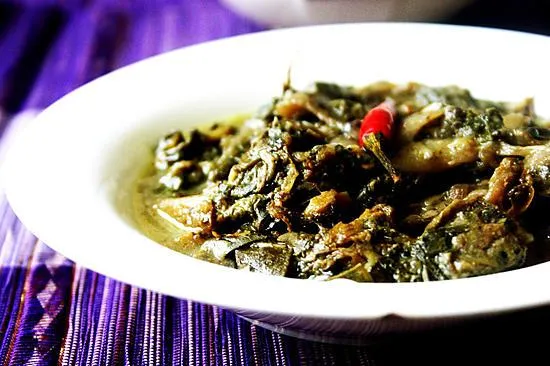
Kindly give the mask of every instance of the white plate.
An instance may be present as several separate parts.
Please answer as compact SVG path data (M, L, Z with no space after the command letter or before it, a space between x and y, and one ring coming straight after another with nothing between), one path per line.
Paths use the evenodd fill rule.
M392 332L460 317L491 314L549 303L550 293L543 284L550 275L550 262L510 272L468 279L426 283L356 283L346 280L323 282L273 277L231 269L196 260L156 244L137 230L128 212L117 208L128 200L128 188L158 137L171 128L186 128L196 124L255 110L280 92L289 65L293 66L294 86L302 87L317 79L357 85L383 79L397 82L416 81L431 85L457 84L470 89L477 97L512 100L534 95L539 114L550 116L550 97L548 65L550 58L550 38L498 30L423 24L386 24L379 23L323 26L272 31L213 42L171 52L121 69L92 82L69 94L40 114L18 137L9 153L5 168L8 199L19 217L29 229L47 244L83 266L125 282L170 295L234 309L277 330L283 329L294 334L319 333L337 336L356 336Z

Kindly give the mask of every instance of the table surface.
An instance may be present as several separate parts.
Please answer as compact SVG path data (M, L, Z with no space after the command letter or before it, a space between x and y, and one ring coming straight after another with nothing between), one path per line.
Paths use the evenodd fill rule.
M518 359L523 364L544 363L547 351L545 331L550 324L550 307L542 307L478 320L442 329L390 338L364 346L324 344L302 340L278 334L253 325L230 312L216 307L174 298L124 284L81 267L51 249L27 231L14 215L0 188L0 361L4 365L162 365L387 365L407 363L440 364L474 364ZM10 141L24 123L57 99L82 84L112 70L152 55L203 41L262 30L261 26L234 14L214 0L18 0L0 0L0 161ZM495 12L491 1L481 1L442 22L491 26L550 34L550 18L542 1L525 0L520 3L505 0L500 2L502 9Z

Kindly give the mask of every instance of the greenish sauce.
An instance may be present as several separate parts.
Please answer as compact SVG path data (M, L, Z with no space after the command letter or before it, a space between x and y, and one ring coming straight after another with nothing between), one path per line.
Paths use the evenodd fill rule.
M200 247L205 240L192 232L184 230L172 223L160 214L156 207L159 201L166 198L177 197L172 193L159 187L159 178L162 176L156 170L154 166L154 155L152 152L147 162L144 162L141 173L131 186L131 203L133 208L132 217L141 231L148 237L158 243L175 251L200 259L217 262L219 264L226 264L214 260L200 251ZM212 122L198 126L198 130L205 130L216 124L221 124L230 126L239 127L251 116L248 113L231 117L221 122ZM189 194L197 193L197 187L194 187L193 191L187 192Z

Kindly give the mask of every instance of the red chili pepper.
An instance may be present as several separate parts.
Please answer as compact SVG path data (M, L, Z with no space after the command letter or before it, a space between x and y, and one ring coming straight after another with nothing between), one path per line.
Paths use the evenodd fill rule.
M387 100L370 110L363 119L359 133L359 145L373 153L384 167L390 174L395 183L400 180L400 176L382 150L379 136L382 135L387 139L391 139L393 132L394 119L397 114L395 103L391 100Z
M360 146L363 146L363 141L366 134L376 134L381 133L385 138L390 139L392 136L394 120L397 113L395 104L392 100L388 100L371 109L365 116L362 121L359 134L359 142Z

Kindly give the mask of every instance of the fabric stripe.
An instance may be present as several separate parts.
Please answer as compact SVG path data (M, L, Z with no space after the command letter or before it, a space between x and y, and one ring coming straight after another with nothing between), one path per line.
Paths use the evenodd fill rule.
M104 28L98 23L102 15L95 11L87 11L74 14L51 49L44 63L42 70L38 77L33 89L24 105L25 108L44 108L70 91L74 89L105 71L102 63L99 67L93 67L95 61L94 57L101 56L98 52L99 46L96 37L103 37Z
M20 223L15 218L15 216L2 198L2 203L1 208L3 228L1 228L3 235L0 241L0 257L2 260L0 266L0 334L2 334L0 345L0 360L9 360L9 356L12 352L17 332L18 321L21 317L23 293L24 289L25 278L28 271L27 265L34 249L34 245L23 245L23 243L28 244L31 240L30 235Z
M72 275L72 265L67 259L41 243L36 246L31 263L31 269L24 286L26 292L25 301L23 302L22 317L18 324L17 335L11 355L11 364L15 365L26 364L49 364L58 358L58 354L61 346L61 339L56 335L61 334L61 330L64 326L67 306L65 302ZM29 240L29 246L36 241L31 235L25 235L25 240Z
M136 327L137 321L138 295L141 290L136 288L132 287L130 293L130 299L128 305L128 321L125 335L124 350L124 365L134 365L133 357L134 351L134 347L136 347L136 336L134 330Z
M51 44L55 40L64 20L61 12L55 9L45 8L39 8L22 11L15 22L13 29L0 44L0 55L10 55L5 62L0 62L0 103L7 112L17 112L31 89L42 62Z

